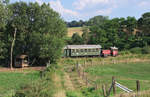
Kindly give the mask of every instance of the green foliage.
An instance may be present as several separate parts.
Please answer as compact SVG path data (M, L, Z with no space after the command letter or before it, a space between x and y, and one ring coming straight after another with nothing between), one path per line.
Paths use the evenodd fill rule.
M123 50L125 51L121 51L120 50L119 55L128 55L132 53L128 50Z
M142 34L149 35L150 33L150 12L146 12L148 13L144 13L140 19L138 21L138 25L139 29L144 33Z
M83 34L82 35L83 43L86 44L89 42L89 36L90 38L89 32L89 28L85 26L85 27L82 28Z
M142 48L142 53L145 54L150 54L150 47L148 46Z
M41 6L37 3L31 3L19 2L15 2L17 3L12 3L7 5L7 6L10 11L11 12L10 17L7 21L4 27L6 28L4 32L2 34L3 34L4 42L0 40L0 42L1 44L5 43L5 46L1 45L0 47L0 52L4 52L1 54L5 53L6 56L0 56L3 57L6 59L8 59L10 54L10 51L6 52L9 48L10 49L13 37L15 27L16 29L17 27L17 33L16 38L13 55L14 57L21 54L25 54L29 55L31 61L35 58L37 58L39 62L38 63L42 65L44 65L50 60L51 63L56 63L56 61L60 58L62 49L64 45L64 39L66 35L66 26L63 20L61 19L59 14L52 9L50 8L49 4L42 4ZM5 47L6 50L2 49ZM0 27L1 29L1 25ZM1 32L0 35L1 36Z
M82 94L86 97L100 97L99 94L99 92L94 90L96 89L94 87L90 87L88 88L83 88L82 90Z
M138 47L134 47L136 48L132 48L130 51L131 53L138 54L142 54L142 48Z
M83 97L81 93L80 92L72 91L67 91L66 93L66 97Z
M96 16L90 19L89 18L88 24L89 26L98 25L103 25L104 24L107 19L108 21L108 17L107 16L103 16L99 15L100 16Z
M72 37L72 44L74 44L78 45L83 43L82 37L77 33L74 33Z

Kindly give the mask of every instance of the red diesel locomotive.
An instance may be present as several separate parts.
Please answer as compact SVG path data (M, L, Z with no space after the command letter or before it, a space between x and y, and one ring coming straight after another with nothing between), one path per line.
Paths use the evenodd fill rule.
M103 50L101 51L101 55L104 57L110 56L114 56L114 57L118 55L118 48L114 47L110 47L110 49L108 50Z

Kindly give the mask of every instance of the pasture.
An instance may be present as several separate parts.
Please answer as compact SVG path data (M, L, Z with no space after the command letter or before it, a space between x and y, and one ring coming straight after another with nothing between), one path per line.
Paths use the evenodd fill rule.
M110 87L112 82L112 76L115 76L116 81L132 90L136 92L136 81L138 80L140 81L141 91L150 90L150 80L149 76L150 72L149 67L150 69L150 62L149 60L150 56L148 55L143 55L134 54L129 55L121 55L117 57L99 58L66 58L61 60L61 64L64 66L62 66L69 76L71 81L72 85L75 89L70 92L70 91L65 93L71 93L66 95L80 95L80 97L103 97L102 86L102 85L106 85L106 87L107 91ZM78 62L83 69L81 70L80 71L80 76L78 76L78 70L75 69ZM117 94L124 93L126 93L125 92L118 88L116 88ZM92 84L89 82L87 86L86 84L86 78L91 81L95 82ZM94 91L95 83L97 84L98 88L98 89ZM83 78L83 70L84 72L84 76L85 78ZM74 97L79 97L77 96L72 96ZM72 97L71 96L67 96L70 97ZM114 61L115 59L115 63Z
M38 79L39 77L39 71L31 70L24 70L20 71L20 70L18 71L1 71L0 74L0 96L5 97L8 95L13 95L11 94L15 93L15 91L20 89L20 87L21 87ZM0 70L2 68L1 66Z
M131 89L136 91L136 80L140 80L141 86L141 90L146 90L150 89L150 78L149 76L150 72L149 67L150 69L150 63L148 62L139 62L137 63L132 63L124 64L126 63L115 64L111 64L99 65L91 67L89 67L84 71L87 72L89 75L89 79L93 79L100 85L105 84L110 85L112 80L112 76L115 76L116 80L117 81L122 84L126 86Z

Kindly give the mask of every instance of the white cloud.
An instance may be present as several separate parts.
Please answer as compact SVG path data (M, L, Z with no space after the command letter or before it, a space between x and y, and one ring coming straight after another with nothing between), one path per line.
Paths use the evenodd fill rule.
M109 9L102 9L97 11L96 14L103 15L108 15L112 13L112 8L107 8Z
M51 1L49 2L51 7L56 11L60 13L63 17L65 15L74 16L79 16L79 13L75 11L69 10L71 9L67 9L63 7L60 0L55 0L57 1Z
M144 7L145 8L150 6L150 1L143 1L139 3L138 6L140 7Z
M94 6L99 4L103 5L101 4L107 4L111 1L109 0L78 0L76 1L72 4L76 7L75 8L79 10L83 10L85 8L90 6Z

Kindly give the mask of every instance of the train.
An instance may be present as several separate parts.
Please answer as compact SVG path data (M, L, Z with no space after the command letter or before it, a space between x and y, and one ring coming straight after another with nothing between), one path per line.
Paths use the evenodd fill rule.
M112 56L114 57L118 55L118 48L116 47L111 47L108 49L102 49L102 46L100 45L66 45L63 50L63 57L92 57L96 56L103 57Z

